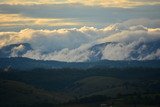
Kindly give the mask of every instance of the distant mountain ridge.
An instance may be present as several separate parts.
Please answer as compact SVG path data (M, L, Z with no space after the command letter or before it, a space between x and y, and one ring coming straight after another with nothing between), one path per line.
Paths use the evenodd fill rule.
M134 67L134 68L138 67L153 68L160 68L160 62L159 60L141 61L115 61L105 60L90 62L65 62L53 61L35 60L27 58L18 57L16 58L0 58L0 68L4 69L8 67L10 67L14 69L26 70L38 68L50 69L69 68L83 69L94 68L130 68Z

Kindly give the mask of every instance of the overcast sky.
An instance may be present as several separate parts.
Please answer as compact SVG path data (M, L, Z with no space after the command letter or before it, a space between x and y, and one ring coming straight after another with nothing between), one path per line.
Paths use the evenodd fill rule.
M160 0L84 0L86 1L80 0L0 0L0 31L19 31L23 29L29 28L34 29L47 29L51 30L61 28L79 28L85 26L90 26L94 27L101 28L110 24L115 23L120 23L124 21L136 19L142 19L159 20L160 18Z

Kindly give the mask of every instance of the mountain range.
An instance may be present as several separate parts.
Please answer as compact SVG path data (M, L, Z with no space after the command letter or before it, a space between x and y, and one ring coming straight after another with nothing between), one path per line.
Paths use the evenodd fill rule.
M25 69L44 68L48 69L55 68L76 68L85 69L95 67L107 67L112 68L116 67L120 68L129 67L160 67L160 61L158 56L153 58L155 59L153 60L130 60L133 59L137 59L143 56L146 56L150 54L159 49L160 43L160 42L156 41L155 42L147 43L141 43L137 45L134 46L134 51L131 52L129 57L124 60L112 60L104 59L102 58L104 53L105 52L103 52L108 45L114 45L112 46L120 45L119 43L113 42L112 43L110 42L105 43L97 44L89 48L88 48L87 52L88 50L91 54L89 56L88 60L83 62L70 62L50 60L46 60L32 59L23 57L23 55L29 51L31 51L33 50L32 46L28 43L13 44L6 46L2 47L0 50L0 68L7 68L9 67L17 69Z
M75 49L75 52L71 50L70 50L66 52L62 50L56 50L52 52L45 52L36 51L29 43L25 43L13 44L5 46L0 49L0 58L19 57L26 57L41 60L46 60L50 60L50 56L52 61L53 60L68 62L84 62L88 61L93 62L91 61L110 60L128 60L126 61L133 60L159 60L160 58L160 43L159 41L145 42L141 41L143 42L133 43L129 43L131 42L126 43L112 42L101 43L89 46L88 48L84 48L84 49L79 48ZM78 58L70 61L66 59L68 59L75 59L70 57L74 57L78 56ZM30 54L30 52L33 53L29 56L28 56L25 54L29 52ZM61 57L61 56L65 58L67 58L65 59L61 58L58 59L56 56ZM84 56L87 59L82 60ZM43 59L43 56L45 56L45 58Z

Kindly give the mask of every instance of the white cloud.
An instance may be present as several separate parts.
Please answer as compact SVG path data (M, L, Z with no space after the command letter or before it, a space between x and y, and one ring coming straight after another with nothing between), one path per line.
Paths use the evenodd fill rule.
M128 45L121 43L117 43L119 44L111 44L107 45L103 51L102 52L103 54L102 59L115 60L127 60L130 55L131 51L133 51L133 50L135 43L132 43Z
M32 59L49 60L55 60L59 61L72 62L81 62L89 60L90 53L88 49L89 49L90 45L83 45L79 47L80 48L70 50L67 48L63 49L59 51L52 52L47 54L42 54L41 52L37 51L28 51L25 55L24 53L23 57L33 58Z
M22 52L23 51L25 47L21 44L21 45L18 46L13 48L11 51L12 51L11 56L12 57L18 57L18 52Z
M32 45L33 51L29 51L22 56L36 59L47 60L54 60L72 62L85 61L90 60L91 55L93 55L91 50L89 49L96 44L101 43L111 42L111 43L107 45L101 51L103 56L99 59L120 60L145 60L156 59L160 57L159 51L160 47L160 28L148 28L144 26L144 25L140 23L137 25L128 24L124 23L120 23L111 25L101 29L96 28L92 27L83 27L78 29L76 28L69 29L47 30L38 30L28 29L22 30L19 32L1 32L0 35L0 45L1 47L6 45L18 43L28 43ZM23 48L18 47L18 48L11 50L13 51L11 56L15 56L18 51L22 49ZM155 43L153 42L157 43L155 47L150 47L150 43L153 44ZM149 49L152 48L154 49Z
M158 39L160 39L160 29L158 28L154 29L152 28L148 28L141 25L137 25L139 26L132 26L127 28L129 29L125 30L123 30L116 28L120 31L119 32L115 32L117 33L111 35L98 40L100 42L131 42L136 41L143 38L145 42L146 41L152 41Z
M38 50L45 52L50 52L56 50L60 50L65 48L74 49L72 48L77 48L82 44L90 42L96 39L96 30L95 30L91 28L91 31L89 31L90 28L83 27L85 28L77 29L68 29L50 30L40 30L26 29L19 32L4 32L0 33L0 42L1 47L7 45L16 43L20 43L24 42L29 43L32 45L33 49ZM94 33L95 33L95 35L91 35Z
M154 43L154 41L150 42L148 42L144 41L144 38L140 38L138 39L140 40L127 43L125 42L115 43L111 43L105 47L103 51L102 50L103 57L102 55L102 59L115 60L150 60L159 59L160 57L160 46L155 47L157 48L151 50L150 48L154 48L152 46ZM160 45L160 42L159 44L157 45ZM158 44L157 43L156 43L154 44ZM156 40L155 43L156 41L157 42Z

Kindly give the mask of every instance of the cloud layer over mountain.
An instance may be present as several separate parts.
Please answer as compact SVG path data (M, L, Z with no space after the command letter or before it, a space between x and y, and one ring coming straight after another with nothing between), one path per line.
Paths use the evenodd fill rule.
M72 62L87 61L91 60L91 58L98 58L98 60L104 59L115 60L147 60L160 59L160 26L157 22L159 20L140 19L144 21L132 20L121 23L113 24L106 27L100 29L92 27L83 27L78 29L76 28L69 29L47 30L41 30L25 29L18 32L0 32L0 47L7 46L5 45L24 43L29 43L34 50L29 50L21 56L35 59L50 60L55 60ZM11 57L17 56L16 53L24 49L23 45L13 48L12 51ZM92 48L98 44L99 44L99 48ZM149 28L146 27L149 23L151 27ZM153 29L151 23L155 23ZM104 46L100 44L106 43Z

